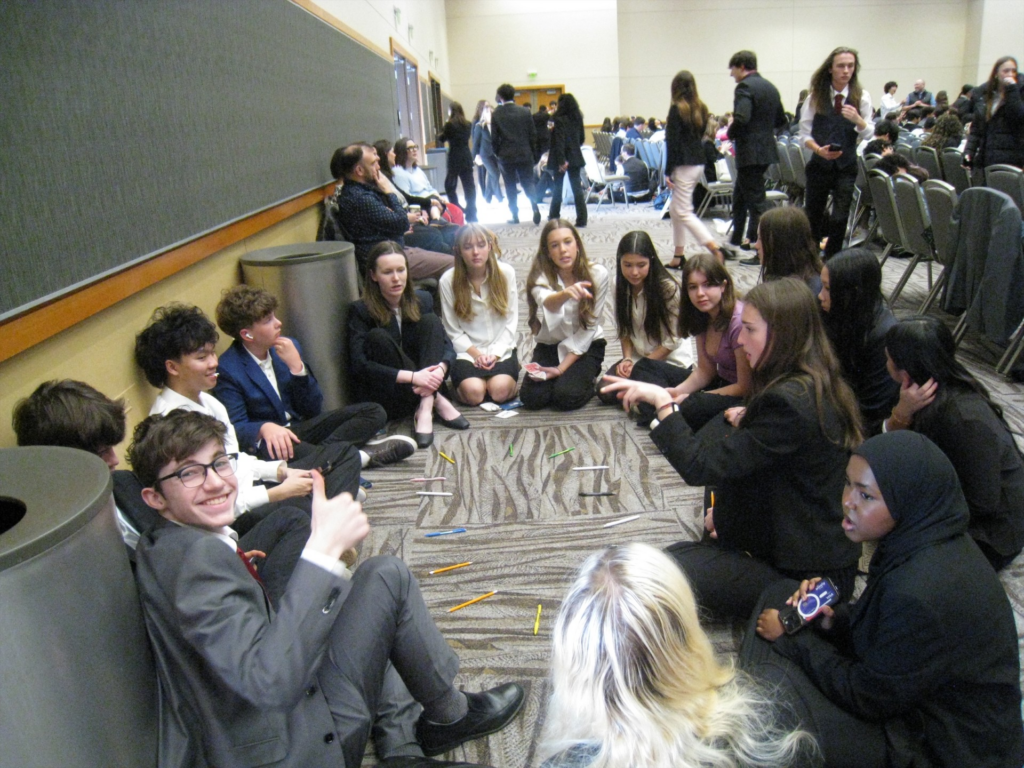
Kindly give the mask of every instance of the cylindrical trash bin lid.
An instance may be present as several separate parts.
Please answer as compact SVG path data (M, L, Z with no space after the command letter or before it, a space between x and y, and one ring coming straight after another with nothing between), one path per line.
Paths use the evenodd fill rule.
M155 673L132 572L115 519L109 468L95 455L68 448L34 447L0 450L0 493L7 522L12 522L24 505L24 515L0 535L0 676L5 688L0 700L0 768L118 765L153 766L156 762L156 686Z
M315 375L323 392L325 409L339 408L349 402L345 367L347 363L347 340L346 327L349 305L359 299L359 276L353 244L342 241L298 243L257 250L240 258L245 283L264 289L277 297L279 304L277 314L284 326L283 333L298 340L302 346L304 360Z

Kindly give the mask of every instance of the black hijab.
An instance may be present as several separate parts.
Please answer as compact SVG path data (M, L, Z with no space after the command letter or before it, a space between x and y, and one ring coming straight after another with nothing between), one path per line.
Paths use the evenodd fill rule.
M872 437L853 451L868 462L890 514L895 522L895 528L879 541L869 569L868 587L861 599L863 601L875 580L883 574L905 562L922 549L966 533L969 519L969 510L954 468L941 449L921 434L908 430L901 430Z

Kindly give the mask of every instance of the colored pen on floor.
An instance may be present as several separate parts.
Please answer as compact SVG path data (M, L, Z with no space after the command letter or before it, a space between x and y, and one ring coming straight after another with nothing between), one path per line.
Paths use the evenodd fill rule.
M425 537L435 537L453 534L465 533L467 529L463 527L459 528L453 529L445 531L434 532L426 534L425 533Z
M443 482L447 479L444 477L420 477L418 478L412 478L407 482L418 483L425 483L437 481Z
M491 592L484 594L452 608L447 612L453 612L486 599L498 593L495 591L491 591Z
M584 471L605 470L611 468L607 465L595 465L591 466L587 466L573 467L571 471Z
M615 492L607 491L601 492L580 492L579 495L581 497L607 497L614 496L617 494Z
M508 449L509 456L513 458L513 445L511 442Z
M440 456L444 459L450 463L454 465L455 463L454 459L453 459L444 453L439 451Z
M641 516L637 515L634 515L629 517L623 518L607 523L602 526L606 528L616 526L625 523L637 520Z
M534 636L538 634L542 609L542 605L538 604L533 632Z
M454 493L448 492L437 492L421 491L416 494L420 496L435 497L452 497Z
M549 458L554 458L568 453L576 449L573 447L564 450L550 455Z
M429 574L432 575L442 573L456 569L466 567L472 564L472 561L468 561L462 563L440 568L433 570L429 571Z

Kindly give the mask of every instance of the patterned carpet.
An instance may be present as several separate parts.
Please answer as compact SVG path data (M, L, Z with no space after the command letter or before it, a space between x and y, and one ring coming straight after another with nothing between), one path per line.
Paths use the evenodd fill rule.
M519 680L529 692L523 713L504 731L461 747L447 757L506 768L536 765L535 742L539 737L547 691L550 633L560 600L580 563L594 550L610 543L640 540L659 547L699 537L703 489L687 486L654 446L645 429L638 428L620 409L601 405L596 398L582 410L570 413L521 411L505 421L478 408L463 408L473 427L464 433L437 427L434 446L400 464L365 473L374 484L365 507L373 525L361 555L393 554L405 559L419 580L435 621L462 661L458 685L475 692L508 680ZM665 262L671 257L671 226L649 206L612 206L590 207L589 226L582 233L588 256L614 273L616 246L624 233L638 228L649 232ZM529 362L532 345L526 326L525 279L538 245L539 229L531 224L489 224L498 236L505 260L516 268L520 298L519 358ZM964 362L982 379L1005 409L1018 440L1024 426L1024 389L994 374L995 353L968 336L962 347ZM1024 557L1001 574L1013 605L1020 635L1024 637ZM897 315L912 314L927 294L926 269L920 266L897 303ZM732 655L738 645L740 626L707 625L718 651ZM610 301L603 322L608 344L606 367L620 356ZM743 292L756 284L758 269L728 262L738 288ZM408 482L409 478L443 476L447 481L432 483L427 490L450 492L450 497L417 497L424 486ZM908 262L891 258L884 267L886 293L894 286ZM505 221L507 210L497 205L481 207L482 222ZM495 596L452 614L447 609L494 589ZM428 571L467 560L472 566L432 576ZM465 526L467 533L428 538L425 533ZM602 525L627 515L640 515L638 520L607 529ZM579 491L612 491L613 497L580 498ZM574 472L572 466L609 465L608 471ZM532 633L538 604L544 606L538 635ZM409 423L395 423L390 429L411 435ZM575 449L553 459L550 455L569 448ZM371 747L365 765L374 764ZM562 214L574 219L571 205Z

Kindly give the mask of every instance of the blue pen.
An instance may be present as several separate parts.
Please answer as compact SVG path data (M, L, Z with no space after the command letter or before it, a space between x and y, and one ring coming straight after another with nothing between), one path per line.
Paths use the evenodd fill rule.
M425 534L425 537L436 537L446 535L466 532L466 528L463 527L445 531L435 532Z

